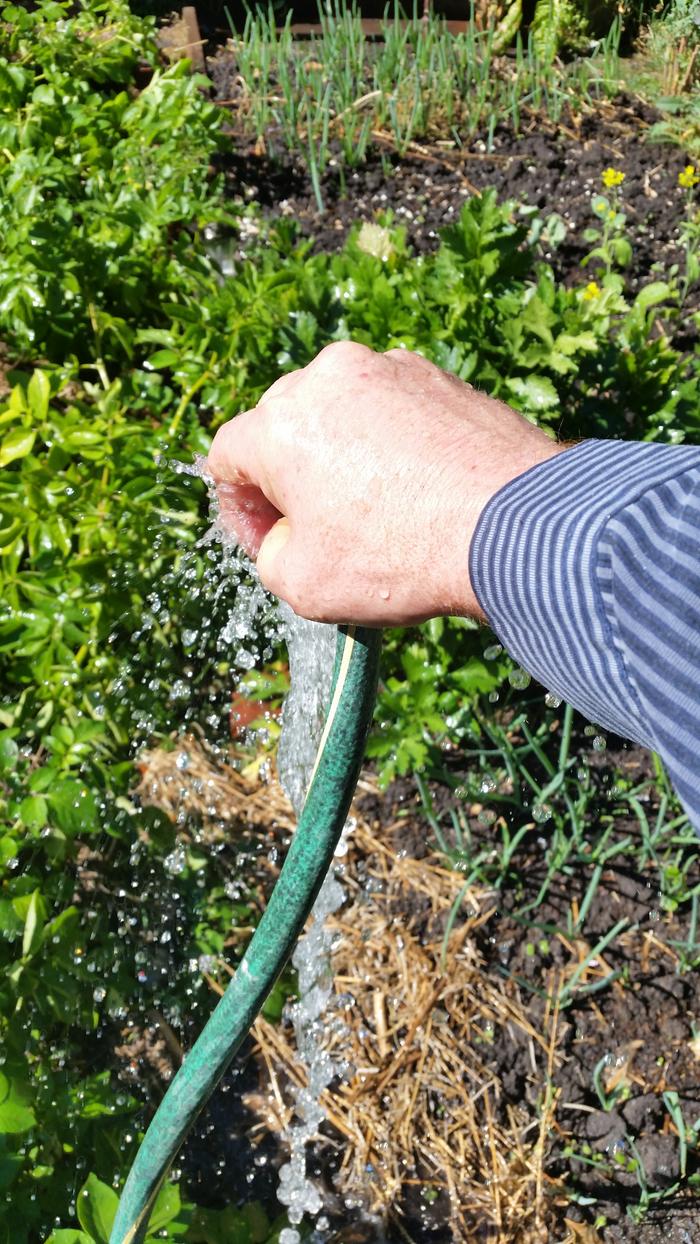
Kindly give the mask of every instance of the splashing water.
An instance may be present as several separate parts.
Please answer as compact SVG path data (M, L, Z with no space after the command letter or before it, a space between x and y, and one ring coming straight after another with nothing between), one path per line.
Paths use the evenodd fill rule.
M222 525L216 489L203 457L197 456L192 464L169 462L171 470L201 477L208 486L212 524L197 547L219 544L221 561L217 600L225 593L234 599L219 640L238 669L247 670L271 655L273 643L286 641L292 686L283 707L282 730L277 753L277 776L298 818L301 812L313 768L329 701L336 644L336 628L300 619L285 602L276 602L261 585L253 565ZM307 1072L308 1086L296 1090L294 1104L296 1118L288 1130L289 1161L280 1168L278 1198L287 1208L291 1227L282 1231L279 1244L298 1244L301 1238L296 1228L306 1216L317 1218L323 1208L321 1196L306 1172L306 1147L325 1117L319 1096L336 1076L349 1073L349 1064L333 1060L321 1045L325 1014L332 994L331 935L325 925L326 918L342 905L346 894L331 871L325 880L313 908L311 926L298 943L291 960L298 973L299 1000L287 1009L296 1037L298 1055ZM345 854L350 821L337 849L337 855ZM313 1237L320 1240L325 1221L319 1218ZM256 644L255 637L264 634L263 650Z
M230 596L234 583L233 603L226 623L220 633L218 646L231 655L236 666L243 671L251 670L259 659L268 659L272 655L273 645L285 637L286 629L282 615L278 611L278 603L261 584L253 564L222 523L218 492L202 455L195 455L192 464L171 461L168 465L178 473L199 476L208 488L211 522L209 529L198 542L197 549L218 544L220 556L219 584L214 596L214 605L223 596ZM262 651L256 646L255 639L261 633L265 641Z
M312 912L313 924L299 941L291 959L298 974L299 1000L287 1010L293 1023L299 1059L306 1068L308 1085L295 1091L295 1120L287 1132L291 1158L279 1171L278 1199L288 1207L288 1217L293 1226L282 1231L279 1244L298 1244L302 1236L294 1228L308 1215L315 1218L323 1208L321 1196L306 1172L306 1147L326 1115L320 1103L321 1092L345 1069L322 1048L321 1039L325 1027L323 1018L332 994L332 975L330 963L331 935L324 921L343 904L346 894L331 870L323 883ZM330 693L336 638L336 628L307 621L296 616L288 605L280 604L290 662L291 689L284 706L277 764L280 781L298 817L301 813L317 750Z

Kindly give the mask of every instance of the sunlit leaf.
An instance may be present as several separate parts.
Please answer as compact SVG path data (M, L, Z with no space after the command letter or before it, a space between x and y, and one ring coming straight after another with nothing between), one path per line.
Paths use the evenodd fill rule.
M0 1072L0 1133L21 1134L32 1129L36 1123L36 1118L33 1110L28 1103L29 1097L27 1090L16 1080L8 1078L4 1073Z
M0 445L0 467L6 466L11 462L26 457L32 450L36 437L36 433L28 429L15 429L5 437Z
M81 1225L98 1244L109 1244L109 1237L120 1199L114 1190L91 1173L78 1194L76 1203L78 1219Z

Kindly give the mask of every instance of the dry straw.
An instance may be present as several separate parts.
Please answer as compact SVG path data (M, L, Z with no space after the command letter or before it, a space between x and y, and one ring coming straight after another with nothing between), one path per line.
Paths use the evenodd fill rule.
M552 1088L559 1028L556 981L539 1028L534 1027L513 983L486 972L474 935L490 914L486 896L470 891L445 943L449 915L464 882L460 874L442 867L437 856L416 860L393 848L405 821L371 828L357 813L343 878L349 902L333 920L335 989L353 1000L343 1009L344 1026L329 1025L328 1049L355 1069L350 1079L322 1096L330 1127L318 1147L335 1146L341 1161L335 1185L340 1196L364 1196L369 1209L384 1216L405 1240L410 1240L401 1205L442 1194L454 1241L487 1241L491 1244L544 1244L552 1239L555 1202L564 1203L563 1189L545 1171L550 1134L556 1129L557 1094ZM194 737L187 737L173 752L155 751L142 755L141 798L157 804L174 817L195 814L216 838L236 826L287 833L292 822L289 808L275 780L261 782L254 767L245 776L211 755ZM282 1136L290 1120L289 1085L305 1083L289 1027L258 1020L253 1031L269 1077L270 1091L249 1101L260 1117L255 1132L271 1131ZM509 1103L487 1054L496 1043L527 1048L531 1072L527 1101L518 1108ZM186 783L175 759L185 751L188 757ZM572 1223L568 1241L582 1240L581 1227ZM363 779L360 790L374 791L370 780ZM221 984L210 978L210 985L221 993Z

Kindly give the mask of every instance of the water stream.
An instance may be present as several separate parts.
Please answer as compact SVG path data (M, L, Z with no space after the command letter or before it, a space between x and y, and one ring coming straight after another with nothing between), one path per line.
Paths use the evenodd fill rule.
M282 638L287 645L292 687L285 701L276 762L279 781L298 818L301 813L329 701L336 642L336 628L301 619L283 602L274 602L258 580L254 567L221 527L215 490L201 458L191 464L169 464L177 470L201 476L209 486L213 524L201 543L220 542L222 551L220 591L231 595L232 606L219 640L237 669L244 671L271 655L271 645ZM299 997L286 1011L294 1027L298 1057L307 1075L307 1086L294 1091L294 1118L285 1137L289 1147L289 1160L280 1168L278 1198L287 1208L290 1227L282 1231L279 1244L298 1244L301 1238L297 1228L306 1216L316 1220L313 1238L320 1241L328 1222L321 1214L324 1204L315 1183L307 1176L306 1150L325 1116L319 1097L335 1077L351 1072L349 1064L333 1059L323 1047L324 1019L332 994L331 939L325 919L342 905L346 895L332 869L321 888L313 910L311 925L294 950L293 963L298 975ZM348 825L336 853L345 854ZM262 651L258 639L263 632Z
M299 1244L301 1237L296 1228L306 1215L317 1219L317 1230L327 1225L319 1215L324 1205L315 1184L306 1176L306 1148L326 1115L320 1103L321 1093L343 1069L323 1048L321 1041L326 1013L332 992L331 936L324 921L343 904L345 892L331 869L324 882L313 909L311 927L298 942L292 960L298 974L299 1000L288 1009L294 1028L298 1056L308 1075L307 1087L295 1090L295 1117L286 1137L290 1150L290 1160L280 1169L278 1198L287 1208L291 1227L282 1231L279 1244ZM329 699L336 638L335 628L306 621L296 616L283 602L280 606L290 662L291 689L284 706L281 737L277 755L278 776L298 818L301 813Z

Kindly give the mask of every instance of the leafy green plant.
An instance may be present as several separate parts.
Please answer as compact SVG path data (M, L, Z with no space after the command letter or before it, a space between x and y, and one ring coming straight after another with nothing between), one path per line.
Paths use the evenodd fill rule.
M118 1194L91 1173L78 1193L76 1200L77 1215L82 1230L62 1229L52 1232L46 1244L109 1244L110 1233L118 1205ZM178 1188L168 1183L160 1192L153 1208L149 1223L149 1232L145 1244L154 1244L158 1240L176 1241L187 1234L189 1212L181 1217L181 1203Z
M271 380L270 358L279 372L305 365L328 340L350 337L382 350L400 346L419 351L470 382L501 396L544 426L556 427L562 437L628 435L673 441L696 436L700 402L696 369L657 330L663 314L674 315L678 297L671 282L653 281L628 298L619 262L624 260L622 222L614 254L609 240L592 251L591 262L605 265L585 287L565 288L556 282L551 267L538 258L539 243L557 236L556 222L545 223L511 203L499 204L492 192L466 204L457 223L445 231L437 254L416 259L406 245L404 233L387 223L356 230L341 255L310 255L306 244L296 249L288 228L272 228L250 263L204 298L196 312L171 307L169 327L141 331L138 343L155 349L149 364L163 373L163 383L182 388L182 402L197 384L200 403L220 418L254 402ZM386 643L380 721L386 724L370 739L370 752L380 761L383 780L417 766L445 741L459 742L471 694L493 690L503 679L506 668L484 667L475 631L461 620L425 627L412 645L395 636Z
M70 358L94 371L107 388L112 360L127 362L133 357L134 333L140 324L157 321L165 294L179 302L211 271L201 252L192 251L192 232L213 219L225 215L206 175L208 160L221 141L220 117L182 61L165 72L155 68L155 47L150 26L133 18L124 0L86 0L77 11L65 0L42 0L33 12L7 3L0 8L0 193L4 204L0 226L0 327L12 351L30 359L40 352L64 365ZM151 76L146 88L135 94L128 89L141 57L149 64Z

